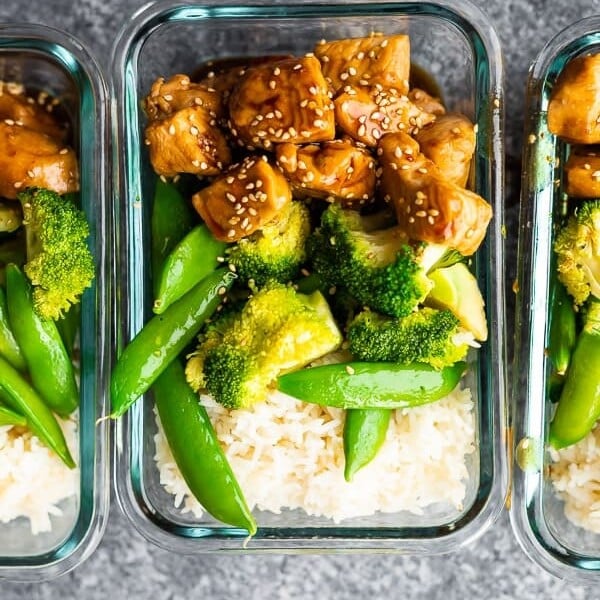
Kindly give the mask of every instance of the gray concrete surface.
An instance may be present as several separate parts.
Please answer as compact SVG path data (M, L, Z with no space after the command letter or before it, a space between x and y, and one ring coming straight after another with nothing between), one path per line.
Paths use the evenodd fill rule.
M596 597L598 593L557 580L532 563L520 550L511 532L507 515L503 515L493 528L469 547L449 556L421 558L384 555L320 556L215 556L193 557L170 554L149 544L130 527L113 501L106 534L93 556L73 572L52 582L40 584L0 583L0 599L63 599L192 600L198 598L220 599L242 597L249 600L273 598L420 598L449 600L481 597L498 600L568 597L572 600ZM599 0L483 0L479 3L499 33L504 51L506 72L507 204L509 215L514 219L519 191L519 165L525 86L528 67L548 39L571 22L599 11ZM107 72L110 52L117 31L130 14L143 3L138 0L39 0L25 3L21 0L0 0L0 21L34 21L65 29L86 43ZM514 259L507 262L507 281L514 279ZM511 237L509 244L514 248L517 242Z

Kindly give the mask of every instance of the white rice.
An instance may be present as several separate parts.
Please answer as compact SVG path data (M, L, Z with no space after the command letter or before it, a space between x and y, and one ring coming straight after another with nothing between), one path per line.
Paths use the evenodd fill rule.
M79 486L79 469L68 469L57 456L29 431L20 427L0 426L0 523L6 523L23 516L29 520L32 533L36 534L51 530L51 515L63 514L58 505L60 501L77 493ZM78 451L78 426L76 414L70 419L65 421L58 419L72 454L76 458Z
M445 398L432 404L395 412L384 444L374 461L357 473L350 484L343 478L344 458L342 438L344 411L302 402L275 391L266 403L257 404L252 410L227 410L207 396L201 396L202 403L206 406L229 461L251 508L279 513L283 508L300 508L310 515L329 517L335 521L382 512L409 511L420 515L424 508L434 503L446 503L460 510L464 499L468 474L465 457L475 450L474 405L469 389L457 389ZM174 496L175 506L200 518L204 510L191 494L175 463L157 418L159 430L156 436L156 459L162 485Z
M600 534L600 427L596 426L585 438L576 444L558 451L551 448L550 452L553 462L550 466L550 476L557 494L564 502L564 508L565 516L576 525Z

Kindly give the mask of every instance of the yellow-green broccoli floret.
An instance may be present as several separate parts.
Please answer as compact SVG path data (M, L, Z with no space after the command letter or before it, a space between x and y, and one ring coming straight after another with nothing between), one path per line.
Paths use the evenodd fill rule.
M394 225L390 215L386 213L364 216L355 211L342 208L334 203L323 213L320 228L309 238L308 249L313 268L329 286L342 286L361 304L388 315L399 317L408 315L423 301L433 286L426 272L446 253L447 248L432 244L411 245L405 234L399 227Z
M18 195L23 209L23 222L26 234L27 261L23 269L33 285L33 299L36 310L43 318L57 319L73 305L78 303L84 290L91 285L94 277L94 260L87 244L89 229L85 214L67 197L46 189L30 188Z
M196 352L189 358L186 369L187 380L194 389L207 391L219 402L229 408L246 408L266 399L268 392L278 375L301 368L318 358L337 349L342 341L342 336L331 314L328 304L320 292L307 295L297 293L292 287L272 282L253 294L241 310L218 320L200 340Z
M554 249L557 259L557 267L558 277L572 297L576 305L580 306L587 300L590 294L600 299L600 200L592 200L580 204L574 215L570 216L566 223L559 231L555 240Z
M227 258L230 264L234 265L239 278L243 281L253 280L259 285L263 285L268 281L273 280L285 283L290 281L298 274L300 267L306 258L305 244L310 232L310 217L307 207L301 202L295 201L288 204L277 217L262 228L249 236L240 240L229 248L227 252Z
M469 349L469 341L473 344L474 338L461 328L458 320L450 310L438 310L431 308L423 308L403 318L391 318L366 310L359 314L349 325L348 332L349 350L356 359L372 362L386 361L407 364L415 362L427 363L433 367L439 369L464 359Z

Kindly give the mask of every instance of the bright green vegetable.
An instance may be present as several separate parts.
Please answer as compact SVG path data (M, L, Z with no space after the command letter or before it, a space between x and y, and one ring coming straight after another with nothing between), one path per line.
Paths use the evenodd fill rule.
M0 356L3 356L12 366L21 371L26 370L26 365L24 357L12 331L9 321L5 289L0 286Z
M219 269L204 279L185 295L174 303L161 315L154 316L140 331L124 350L113 371L111 380L112 418L117 418L123 415L138 397L145 393L164 370L196 335L204 322L214 313L222 298L235 279L235 275L226 269Z
M219 264L217 258L223 255L226 244L215 239L209 229L203 224L192 229L175 247L167 257L160 271L157 294L154 302L153 309L156 314L162 314L168 306L185 294L205 277L216 269Z
M301 265L306 259L305 245L310 231L310 220L308 208L301 201L295 201L288 204L275 219L267 224L258 231L240 240L228 249L227 256L229 263L235 266L236 272L242 281L254 280L257 285L263 285L271 280L287 283L297 275Z
M25 426L27 425L27 420L21 415L3 406L0 406L0 426L12 425Z
M69 356L73 356L76 338L79 330L81 314L81 304L71 305L69 310L58 319L55 322L60 335Z
M447 366L465 358L469 347L468 340L473 341L473 336L460 328L459 321L451 311L423 308L402 318L389 318L367 310L359 314L349 325L347 335L351 354L357 359L370 362L387 361L407 364L415 362L427 363L436 368Z
M361 304L388 315L399 317L409 315L425 298L433 285L426 273L447 251L447 247L422 243L415 246L410 246L406 236L398 226L391 225L391 216L387 213L364 216L353 210L346 210L333 203L322 215L321 226L310 237L308 243L309 256L315 271L320 275L328 286L342 286Z
M466 367L466 363L460 362L437 371L428 365L418 363L407 365L388 363L351 362L326 365L305 369L278 376L278 390L307 402L344 409L385 408L391 409L412 407L435 401L449 394L457 385Z
M554 372L559 375L564 375L567 370L576 341L576 318L572 300L568 295L564 286L554 278L552 285L550 303L550 324L548 346L548 355L552 363Z
M31 188L19 194L24 216L23 222L26 230L27 262L24 267L25 273L33 285L33 299L37 313L45 319L57 319L73 304L78 303L84 290L91 285L94 277L94 260L87 244L89 229L85 214L70 200L50 190Z
M343 436L345 460L344 476L347 481L351 481L355 473L373 460L384 443L391 416L391 409L351 409L346 411Z
M232 408L248 407L266 399L269 389L279 374L299 368L338 348L342 341L342 336L322 295L318 292L308 295L298 294L292 287L272 282L254 294L239 312L227 315L201 337L198 348L188 361L186 372L187 379L194 390L206 389L223 405Z
M41 318L34 309L31 286L22 272L16 265L8 265L6 270L7 284L7 302L10 325L25 360L34 387L50 408L61 416L67 416L76 409L79 403L79 393L75 379L73 365L58 331L56 324L53 320Z
M179 360L175 359L157 379L153 387L156 405L166 438L177 465L190 490L206 510L216 518L228 524L247 529L251 536L256 533L256 524L219 442L206 411L199 403L198 398L186 382L184 373Z

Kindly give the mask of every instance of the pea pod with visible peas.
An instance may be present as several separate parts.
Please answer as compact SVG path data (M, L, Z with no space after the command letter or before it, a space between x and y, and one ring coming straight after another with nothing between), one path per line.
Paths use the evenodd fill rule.
M166 438L176 463L191 492L211 515L227 524L246 529L253 536L256 532L256 523L220 445L205 408L199 403L197 395L192 391L187 382L180 362L176 358L155 381L153 388L155 402Z
M213 314L220 302L223 295L230 287L237 276L223 267L213 272L173 304L161 315L154 316L140 331L124 350L113 371L111 380L112 418L117 418L123 415L139 396L145 393L166 368L195 336L205 321Z

